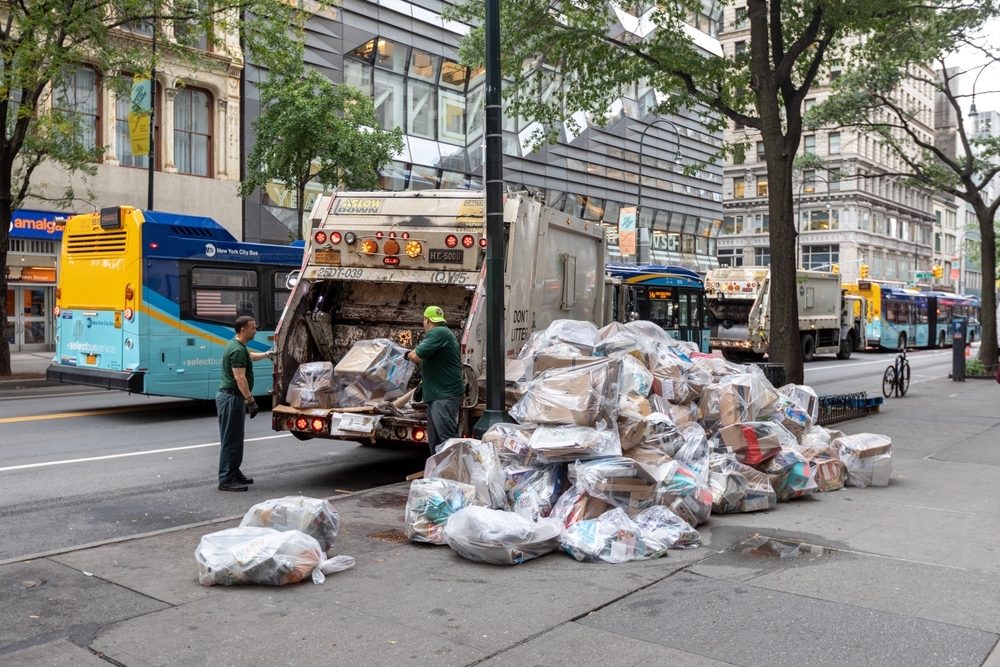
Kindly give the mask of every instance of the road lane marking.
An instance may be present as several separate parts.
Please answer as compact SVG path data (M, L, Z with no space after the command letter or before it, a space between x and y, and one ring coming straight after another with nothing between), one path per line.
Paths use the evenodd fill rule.
M805 365L805 371L835 369L849 369L869 365L880 364L892 366L894 362L894 358L887 357L881 360L857 363L836 363L824 366L814 366L810 364ZM944 353L949 351L937 351L916 356L912 353L908 353L908 360L920 359L929 357L940 356Z
M175 407L176 403L163 403L141 406L131 406L119 408L113 408L83 411L18 417L0 418L0 424L9 423L56 419L60 419L78 417L102 415L150 410L162 409L166 407Z
M98 390L94 391L79 392L67 393L53 393L33 394L22 396L4 397L0 397L0 401L23 400L37 398L59 398L69 396L76 396L87 395L104 394L108 393L108 390Z
M154 454L180 451L217 446L221 444L220 441L202 444L126 453L74 459L27 464L4 467L0 468L0 472L19 470L59 465L106 460ZM282 434L246 439L245 442L252 442L287 437L291 436L291 432Z

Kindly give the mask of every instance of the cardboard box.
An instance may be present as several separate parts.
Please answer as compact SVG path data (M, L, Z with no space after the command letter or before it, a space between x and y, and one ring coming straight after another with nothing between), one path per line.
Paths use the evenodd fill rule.
M845 483L845 466L839 459L828 459L820 461L813 460L812 464L814 468L814 479L821 492L830 492L838 490L844 487Z
M644 440L646 428L646 423L644 417L636 413L620 412L618 419L618 428L619 438L621 442L622 450L626 451L640 445Z
M888 436L870 433L863 433L853 435L841 436L832 441L831 445L843 456L850 454L859 458L869 458L891 453L891 440Z
M593 365L603 363L608 361L609 357L586 357L582 356L576 357L548 355L541 354L534 356L531 368L532 368L533 379L548 370L557 369L579 367Z
M393 347L388 340L379 339L367 341L357 341L335 366L334 372L339 375L363 375L381 382L388 379L388 369L391 365L389 358Z
M763 423L753 423L735 424L722 428L720 435L725 445L732 449L738 460L746 465L755 466L778 454L781 450L781 440L764 426Z

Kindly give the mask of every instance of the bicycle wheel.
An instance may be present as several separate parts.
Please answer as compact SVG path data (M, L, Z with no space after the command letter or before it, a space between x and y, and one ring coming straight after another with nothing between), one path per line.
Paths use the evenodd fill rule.
M905 360L902 365L898 384L900 392L900 396L904 396L909 387L910 381L910 364Z
M887 398L891 397L896 384L896 372L894 367L890 366L886 370L883 377L882 385L882 389L884 397Z

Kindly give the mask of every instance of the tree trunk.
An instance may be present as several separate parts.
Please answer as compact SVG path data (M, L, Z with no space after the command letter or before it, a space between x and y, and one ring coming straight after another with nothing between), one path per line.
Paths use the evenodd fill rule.
M769 357L771 361L784 364L785 375L787 382L803 384L804 374L798 320L798 310L796 252L796 232L793 211L792 174L792 154L768 155L768 183L770 226L769 231L771 280Z
M300 240L306 238L306 233L305 226L306 222L304 219L304 199L305 183L301 183L297 185L297 198L296 202L297 222L297 239Z
M7 318L7 299L8 285L6 277L6 270L9 246L9 232L12 215L12 201L9 194L5 197L0 192L0 377L12 375L10 346L6 332ZM0 169L0 179L7 175L6 183L10 184L10 169Z
M981 251L981 265L982 287L980 320L982 327L981 346L978 359L988 366L998 364L998 357L996 303L996 236L993 222L985 206L977 206L977 215L982 238Z

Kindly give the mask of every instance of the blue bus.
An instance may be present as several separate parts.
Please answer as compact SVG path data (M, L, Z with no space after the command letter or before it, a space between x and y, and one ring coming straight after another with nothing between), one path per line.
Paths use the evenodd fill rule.
M708 312L705 299L704 281L695 271L677 266L649 265L639 265L620 263L608 263L605 268L608 275L620 279L627 292L625 303L628 310L635 313L638 318L655 322L675 339L697 343L701 352L709 353L709 335ZM623 320L628 318L618 317L616 319Z
M930 348L951 347L953 322L953 317L966 317L969 324L967 342L971 342L981 335L981 325L979 319L980 304L976 297L939 292L920 292L908 289L881 287L881 316L879 336L875 339L880 347L888 349L899 349L903 347Z
M55 357L46 374L49 380L146 394L197 399L213 399L220 382L223 350L234 335L233 323L240 315L251 315L260 329L248 346L253 351L267 351L273 344L275 327L290 293L285 281L289 273L302 265L303 248L242 243L211 218L116 207L68 218L63 237L54 313L57 321ZM271 365L267 360L255 363L255 395L267 395Z

